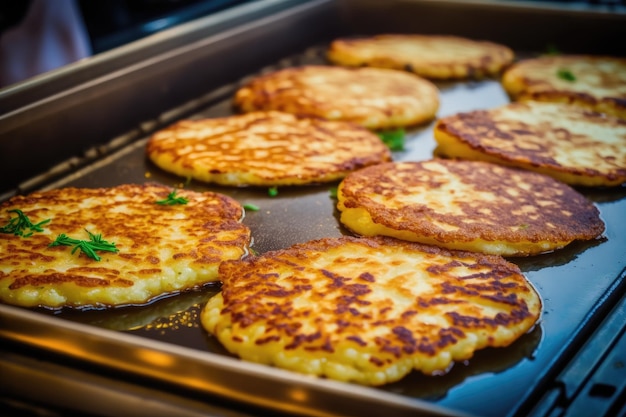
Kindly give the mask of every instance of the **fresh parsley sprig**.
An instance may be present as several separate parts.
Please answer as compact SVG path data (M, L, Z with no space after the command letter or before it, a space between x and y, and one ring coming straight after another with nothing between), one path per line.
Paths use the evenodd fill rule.
M557 76L561 79L571 82L577 81L576 80L576 76L568 69L562 68L557 70Z
M243 204L243 208L248 211L259 211L260 209L260 207L254 204L250 203L245 203L247 204Z
M164 205L174 205L179 204L183 205L188 203L190 201L186 198L181 196L176 196L177 191L176 189L169 193L166 199L156 201L155 203L157 204Z
M96 235L85 229L89 236L90 240L80 240L68 237L66 234L60 234L53 242L49 244L50 247L59 246L74 246L71 252L73 255L78 249L87 256L97 261L101 260L100 256L95 251L118 252L119 250L114 243L105 241L100 234Z
M404 150L405 140L405 130L401 128L397 128L399 129L378 132L378 135L381 139L387 146L390 150L395 151L399 151Z
M7 211L10 213L16 213L18 217L12 217L5 226L0 227L0 232L25 237L30 237L35 232L43 232L42 226L50 222L52 219L46 219L34 225L28 217L20 209L13 209ZM29 232L25 233L26 228L30 230Z

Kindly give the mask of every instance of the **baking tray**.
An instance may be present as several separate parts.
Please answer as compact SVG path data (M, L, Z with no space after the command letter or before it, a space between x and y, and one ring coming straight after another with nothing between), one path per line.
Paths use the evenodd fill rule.
M563 16L578 25L595 29L598 41L626 30L624 14L507 4L501 2L395 1L318 1L269 1L247 7L220 20L220 31L215 31L215 22L201 21L170 35L165 46L159 43L138 45L142 59L129 65L128 57L114 56L102 63L106 68L87 68L92 73L115 69L117 76L99 75L70 91L61 87L53 96L39 97L29 106L18 106L9 120L12 131L29 139L31 146L39 139L28 136L49 118L62 126L53 104L61 105L67 121L89 116L84 106L94 105L99 118L111 117L111 126L92 140L84 153L73 154L78 149L73 141L61 150L72 157L49 170L8 187L4 195L65 186L100 187L151 181L200 191L213 190L261 207L258 212L248 212L244 221L252 229L255 251L262 253L308 240L349 234L340 225L330 188L337 184L300 187L280 187L278 195L270 198L266 188L238 188L214 186L186 180L161 171L146 159L144 148L150 133L181 118L219 117L232 114L231 97L238 87L252 76L290 66L325 63L323 53L328 42L336 36L382 32L444 32L500 41L514 47L519 56L537 55L552 41L566 51L581 52L582 45L563 35L569 29L549 23L546 16ZM232 358L198 323L199 308L220 288L216 285L161 300L145 307L129 307L112 311L54 312L0 305L0 336L12 345L27 347L82 368L87 365L150 386L165 384L192 398L208 395L281 413L305 415L472 415L491 416L524 415L566 366L612 307L624 297L626 282L626 187L580 191L597 204L608 229L599 240L575 243L557 252L526 258L512 258L542 295L544 307L541 323L508 348L480 350L469 362L456 364L447 375L432 377L414 373L394 384L372 388L309 377ZM441 95L440 117L467 110L495 107L510 101L496 79L482 81L438 83ZM394 152L394 160L421 160L431 158L435 144L431 124L408 130L405 151ZM152 100L161 88L161 102L115 119L120 101ZM180 76L208 72L216 77L198 82ZM82 136L91 130L83 122L69 126ZM530 23L535 30L520 38L519 31ZM27 115L35 116L34 127L21 123ZM34 156L45 160L45 147ZM249 52L262 44L263 54ZM203 67L220 63L220 71ZM51 79L48 91L62 80ZM17 91L12 98L16 103L23 97ZM177 94L169 93L173 87L181 87ZM36 88L28 93L32 98L38 94ZM63 135L57 132L54 140L61 141ZM233 26L222 26L230 18ZM471 25L461 17L473 19Z

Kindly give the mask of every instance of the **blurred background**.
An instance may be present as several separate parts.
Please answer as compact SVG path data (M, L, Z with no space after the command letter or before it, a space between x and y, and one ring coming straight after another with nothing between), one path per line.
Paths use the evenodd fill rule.
M0 88L92 55L112 49L182 23L253 0L110 0L104 1L82 0L18 0L0 2Z
M20 1L0 1L0 89L33 76L117 47L191 20L241 4L259 0L110 0L104 1L82 0L20 0ZM606 10L626 7L626 0L554 0L550 1L534 0L494 0L503 2L554 3L601 7Z

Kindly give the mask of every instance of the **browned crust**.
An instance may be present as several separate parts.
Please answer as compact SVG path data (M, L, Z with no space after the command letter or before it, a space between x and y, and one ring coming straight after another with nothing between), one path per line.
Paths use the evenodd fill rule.
M352 124L315 118L298 117L287 113L271 111L267 112L257 112L221 118L181 121L154 134L147 143L146 151L151 160L164 169L179 174L186 174L197 179L233 185L279 185L302 184L331 181L342 178L349 172L366 166L391 160L391 154L388 148L377 135L362 127Z
M344 179L340 188L344 198L343 205L347 208L365 208L374 222L396 230L407 230L443 242L468 242L478 239L490 241L525 242L568 242L578 239L583 240L592 239L603 233L605 226L600 218L598 209L582 195L567 185L544 175L477 161L435 160L438 165L444 167L450 174L438 175L423 166L434 161L394 163L387 163L357 171ZM489 204L477 200L469 201L455 200L455 204L464 211L462 215L441 213L428 205L410 204L398 209L373 201L370 196L378 195L394 201L399 195L413 192L417 189L436 190L450 178L478 192L487 192L499 198L496 204ZM537 208L532 217L523 213L514 214L525 206ZM433 220L459 228L457 230L445 230L436 225ZM511 190L520 194L516 197L510 194ZM484 209L490 210L486 216ZM547 224L555 225L548 229ZM484 218L484 222L476 221Z
M614 57L582 55L561 55L557 56L546 56L519 61L505 71L502 78L503 87L513 99L521 101L526 100L533 100L568 103L578 105L591 110L614 115L626 119L626 59ZM559 70L573 71L576 80L569 83L560 80L558 74Z
M429 81L415 75L393 70L376 68L347 68L309 65L300 67L291 67L255 78L236 92L233 103L238 110L244 112L275 110L304 116L351 122L372 129L381 129L419 124L433 119L439 107L439 95L437 87Z
M441 35L410 35L384 34L366 38L347 38L337 39L332 41L326 55L330 61L337 64L351 66L367 66L410 71L425 78L438 79L482 78L498 74L513 61L514 53L510 48L494 42L474 40L462 37ZM430 57L417 51L413 54L407 54L391 51L382 45L392 44L412 46L416 48L425 48L437 51L437 57ZM470 50L474 52L471 56L460 57L452 48L460 48L466 51ZM373 46L382 48L375 52L370 50Z
M216 266L223 258L222 250L244 254L250 241L250 230L242 223L243 209L239 203L230 197L218 193L177 190L176 197L186 197L189 201L186 205L169 206L156 204L156 201L165 199L173 188L157 184L126 184L115 187L90 189L70 187L36 192L23 196L16 196L0 204L0 224L5 225L13 215L7 211L13 209L22 210L34 223L50 218L42 232L36 232L28 238L0 232L0 264L10 269L0 274L0 282L7 290L2 292L3 301L13 302L11 292L30 286L36 291L44 292L54 288L61 293L68 289L68 306L96 305L90 301L74 299L74 292L81 288L112 287L129 288L142 279L161 275L172 259L189 259L188 267L200 269ZM80 240L89 240L85 228L95 234L101 234L104 239L117 245L118 252L100 252L101 261L97 261L79 252L67 260L72 248L65 246L48 246L61 234ZM185 234L187 242L183 242L159 233L171 223L177 223L178 231ZM147 302L163 293L157 293L144 300L128 300L128 302ZM162 250L171 251L171 259L163 257ZM194 240L193 249L189 249L189 239ZM70 291L66 284L74 284ZM116 210L126 206L122 212Z
M596 112L586 111L564 104L561 109L562 120L557 119L549 126L535 126L513 121L509 123L493 114L499 109L473 111L455 114L438 120L434 129L452 136L475 151L497 158L503 162L532 169L546 168L552 171L587 177L603 177L608 183L626 181L626 167L617 165L621 162L614 152L609 158L613 168L609 171L591 167L563 165L553 158L554 148L569 144L572 140L573 133L568 130L568 120L572 118L588 121L590 126L594 124L626 128L626 120L610 117ZM602 155L605 148L602 138L596 138L589 136L581 146L588 150L586 158L590 160L608 159ZM530 107L538 104L528 103L512 103L502 108L525 112ZM626 136L623 136L621 149L626 149ZM494 146L487 143L501 143L506 146ZM529 146L529 135L533 146Z
M224 305L221 315L229 314L234 328L245 328L262 322L268 336L255 340L256 346L283 340L286 350L304 349L308 352L334 352L338 343L352 342L362 347L367 345L376 347L369 362L380 368L399 358L417 353L432 357L466 337L465 333L478 331L493 332L502 327L516 327L505 341L489 337L486 345L506 346L528 329L538 320L541 310L541 299L516 266L497 256L450 250L385 237L359 238L345 236L338 238L329 238L298 244L286 249L268 252L260 256L225 262L220 267ZM329 252L347 245L363 245L378 253L389 251L406 253L407 258L416 253L424 254L429 261L415 267L425 271L424 279L434 286L433 291L424 292L400 314L393 308L393 299L378 293L380 285L387 286L406 296L400 286L419 287L417 275L412 277L416 282L398 281L398 287L393 281L379 282L382 269L367 270L367 260L353 258L348 254L335 260L327 269L318 269L315 261ZM449 324L443 327L419 322L423 314L441 314ZM319 331L307 334L301 329L303 321L310 322L323 313L325 322L316 324ZM492 316L472 315L478 311L473 305L488 305L499 312ZM365 332L382 327L386 329L387 337L363 338ZM351 268L351 273L342 272L344 265L362 263L362 268ZM446 262L432 260L434 256L449 257ZM305 304L293 302L301 297L310 301ZM459 277L458 268L467 268ZM444 307L455 304L454 309ZM378 300L375 306L371 300Z

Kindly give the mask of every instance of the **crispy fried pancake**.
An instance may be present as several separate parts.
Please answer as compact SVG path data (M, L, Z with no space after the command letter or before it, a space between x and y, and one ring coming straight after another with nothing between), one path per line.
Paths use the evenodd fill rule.
M431 82L412 74L388 69L367 68L357 69L328 66L304 66L285 69L257 77L237 91L234 100L235 106L244 112L263 110L276 110L304 116L315 116L330 120L338 120L356 123L371 129L381 129L413 125L429 121L435 117L439 104L439 91Z
M604 231L604 225L595 206L583 196L568 186L550 177L535 173L478 161L436 160L420 162L388 163L362 169L347 176L338 187L338 208L341 212L340 222L358 234L367 236L382 235L450 248L508 256L532 255L560 248L575 240L593 239Z
M626 182L626 120L604 115L567 104L528 101L523 103L515 103L493 109L461 113L440 119L435 126L434 135L438 145L436 153L443 156L475 160L482 160L526 169L549 175L568 184L588 186L615 186Z
M513 65L503 74L502 85L512 98L516 100L531 100L570 103L596 111L626 118L626 59L609 57L572 55L556 55L524 60Z
M481 78L498 74L506 66L512 62L514 54L511 49L503 45L485 41L477 41L461 37L430 35L405 35L387 34L367 38L345 39L337 39L331 43L327 56L330 61L337 64L356 67L367 66L411 71L426 78L440 79Z
M534 326L541 313L541 298L516 266L497 256L454 251L388 238L366 238L342 237L313 241L239 261L227 261L220 266L219 275L223 283L222 292L209 300L201 314L201 322L228 350L246 360L268 364L299 372L368 385L380 385L399 380L414 369L429 374L446 372L454 362L469 359L478 348L507 346Z
M147 153L150 159L163 169L185 177L227 185L292 185L327 182L342 178L349 172L366 166L391 160L390 151L377 135L362 127L348 123L309 118L301 118L283 112L254 112L248 114L215 119L191 120L182 121L153 135L147 145Z
M241 223L243 209L235 200L224 195L208 192L202 193L177 189L175 196L188 199L188 204L162 205L155 202L166 200L172 189L162 185L150 184L146 185L123 185L111 188L90 189L68 188L37 192L27 196L16 196L0 205L0 225L5 225L18 216L9 210L21 210L33 224L49 219L40 232L36 231L29 237L0 232L0 298L3 302L23 306L42 306L51 308L72 307L104 307L132 304L143 304L163 295L179 292L217 279L217 268L221 261L241 258L246 253L250 238L250 230ZM115 244L117 252L96 252L100 260L93 259L81 251L70 246L48 246L61 234L80 241L90 241L89 233L100 235L103 240Z

